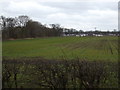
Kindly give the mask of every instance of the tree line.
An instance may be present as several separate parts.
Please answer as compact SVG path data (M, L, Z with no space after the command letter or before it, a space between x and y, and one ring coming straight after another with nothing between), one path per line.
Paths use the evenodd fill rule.
M120 31L116 31L116 29L113 30L115 31L101 31L97 30L93 31L87 31L79 30L79 31L75 29L71 28L72 29L64 28L63 28L59 25L61 24L48 24L51 26L49 27L46 25L44 25L37 21L35 21L31 19L27 16L25 15L21 15L23 16L14 17L16 18L11 17L7 17L7 18L3 16L0 16L0 28L2 32L2 39L5 40L9 39L13 38L11 39L27 38L45 37L49 37L64 36L73 36L85 34L88 36L100 35L98 34L105 36L111 35L115 36L119 36Z
M2 39L4 40L12 38L14 39L23 38L29 38L44 37L50 37L57 36L61 36L61 35L63 31L63 30L60 26L59 24L50 24L51 27L47 27L46 25L42 25L40 22L34 21L27 16L21 15L23 16L14 17L16 18L9 17L7 18L3 16L0 17L1 23L0 22L2 33Z

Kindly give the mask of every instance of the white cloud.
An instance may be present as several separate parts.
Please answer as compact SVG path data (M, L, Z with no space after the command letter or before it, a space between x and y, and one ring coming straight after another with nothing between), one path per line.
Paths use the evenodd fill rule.
M111 29L117 28L118 26L117 22L118 18L118 12L117 10L118 0L80 0L42 0L0 0L0 9L1 15L8 16L6 17L11 16L13 17L21 15L27 15L34 20L40 21L40 22L49 24L52 23L58 23L65 27L80 29L89 30L94 29L92 28L97 27L103 30L106 29L106 30Z

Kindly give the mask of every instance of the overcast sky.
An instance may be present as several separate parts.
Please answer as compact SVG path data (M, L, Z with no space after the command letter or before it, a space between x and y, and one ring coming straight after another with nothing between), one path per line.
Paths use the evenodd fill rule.
M1 15L8 17L16 17L22 15L26 15L30 17L32 19L40 22L43 24L50 24L54 23L55 24L59 24L63 27L72 28L79 30L94 30L94 29L96 26L98 30L110 30L117 29L118 27L118 0L0 0L0 11Z

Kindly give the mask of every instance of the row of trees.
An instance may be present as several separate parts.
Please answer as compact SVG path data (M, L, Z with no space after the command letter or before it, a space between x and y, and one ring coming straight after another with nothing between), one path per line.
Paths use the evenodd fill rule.
M1 20L1 24L0 22L2 32L2 36L3 40L6 39L15 38L13 39L22 38L28 38L43 37L47 37L60 36L62 34L63 30L60 26L59 24L50 24L51 27L47 27L46 25L43 25L39 22L31 20L28 16L21 16L13 18L9 17L11 18L7 18L3 16L1 16L0 18Z
M86 34L89 36L93 36L94 34L109 35L116 35L118 36L120 32L119 30L119 32L115 30L110 32L111 31L103 31L105 32L96 30L94 31L85 31L81 30L77 31L77 30L72 28L70 29L66 28L62 28L59 24L50 24L50 27L48 27L45 25L43 25L39 22L31 20L28 16L21 15L23 16L19 16L14 18L9 17L7 18L3 16L0 17L0 24L2 32L2 36L3 40L4 40L12 38L16 39L21 38L29 38L44 37L62 36L66 36Z

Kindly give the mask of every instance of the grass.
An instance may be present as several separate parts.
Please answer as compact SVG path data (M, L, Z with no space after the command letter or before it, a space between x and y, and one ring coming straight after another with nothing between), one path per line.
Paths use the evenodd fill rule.
M108 36L104 37L56 37L42 38L14 40L3 41L2 45L3 53L2 51L3 59L2 69L3 88L47 88L45 87L54 88L65 87L65 88L69 87L70 88L86 88L90 87L101 88L117 88L118 86L118 65L116 61L118 61L118 37ZM86 83L85 84L85 85L81 83L82 82ZM69 59L75 59L70 61ZM96 60L94 61L88 61L90 60ZM62 60L57 60L60 59ZM10 78L9 76L10 73ZM50 87L53 86L55 87Z
M19 40L15 40L3 41L2 45L3 49L3 56L6 57L12 58L29 57L41 57L47 59L61 59L64 57L68 59L74 59L77 57L81 59L94 60L102 60L113 61L117 61L118 59L118 37L108 36L104 36L106 37L59 37L41 38L29 39Z

